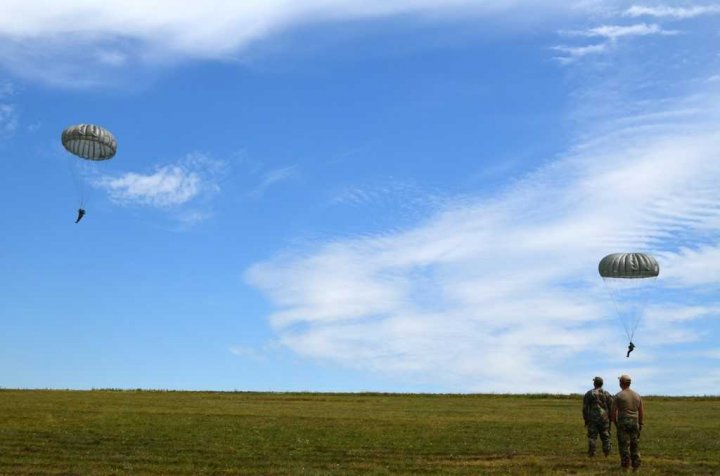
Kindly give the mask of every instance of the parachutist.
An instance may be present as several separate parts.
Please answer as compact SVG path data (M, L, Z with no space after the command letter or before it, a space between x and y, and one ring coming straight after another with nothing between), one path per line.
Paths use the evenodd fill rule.
M628 346L628 351L626 357L627 358L629 358L630 353L634 350L635 346L633 343L634 342L630 342Z
M79 208L78 211L78 216L75 223L77 223L82 219L86 212L83 208Z

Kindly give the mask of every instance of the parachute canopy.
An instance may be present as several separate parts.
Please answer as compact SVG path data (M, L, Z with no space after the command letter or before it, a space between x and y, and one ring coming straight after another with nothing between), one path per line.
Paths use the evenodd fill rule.
M656 260L653 256L642 253L614 253L606 256L601 260L598 267L600 276L604 278L632 279L647 278L656 278L659 274L659 266Z
M62 133L62 145L71 153L85 159L97 161L106 160L112 158L115 154L117 150L117 145L115 137L106 128L91 124L81 124L68 127Z

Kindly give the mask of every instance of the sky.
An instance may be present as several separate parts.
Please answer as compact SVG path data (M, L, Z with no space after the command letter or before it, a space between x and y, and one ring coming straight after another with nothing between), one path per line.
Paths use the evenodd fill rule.
M0 388L133 388L197 390L475 393L584 392L599 374L614 391L618 374L630 374L640 394L720 395L720 101L720 6L711 1L410 0L186 1L3 0L0 10L0 199L3 221L0 233ZM597 271L598 260L613 252L644 252L657 258L661 275L613 298ZM117 156L106 162L85 162L62 149L61 130L80 123L99 124L115 134ZM639 316L631 358L623 321ZM74 223L80 204L88 211L82 222Z

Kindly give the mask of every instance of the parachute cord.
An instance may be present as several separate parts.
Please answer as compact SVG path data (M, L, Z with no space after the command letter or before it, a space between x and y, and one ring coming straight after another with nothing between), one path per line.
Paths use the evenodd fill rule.
M620 311L620 307L614 292L611 286L610 286L605 278L602 278L604 284L607 291L610 296L614 306L616 313L618 319L623 327L628 338L629 342L632 342L632 338L634 334L635 330L630 331L630 328L623 319L623 315Z
M85 193L84 186L80 178L75 164L74 163L75 159L71 157L68 157L67 160L68 169L74 184L75 189L79 199L79 208L84 208L85 202Z
M643 314L638 313L633 322L632 330L629 336L630 341L632 342L635 333L643 317L647 302L647 296L642 303ZM652 278L653 288L657 280L657 276Z

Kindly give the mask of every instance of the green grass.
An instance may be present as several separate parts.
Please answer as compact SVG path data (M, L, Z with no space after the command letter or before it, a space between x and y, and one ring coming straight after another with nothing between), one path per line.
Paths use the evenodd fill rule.
M610 458L587 459L580 396L526 395L522 396L462 395L162 392L146 391L27 391L1 390L0 395L0 474L397 474L610 474L618 472L619 460L614 448ZM647 420L641 442L644 474L720 474L720 398L683 398L646 397Z

